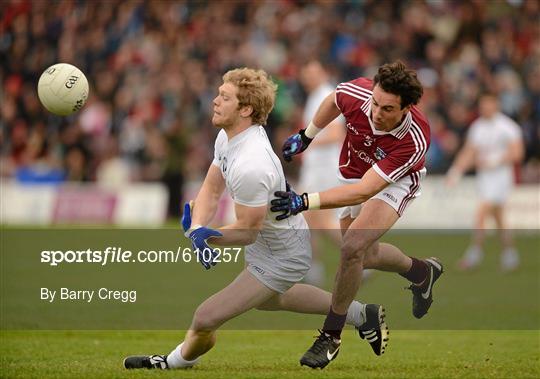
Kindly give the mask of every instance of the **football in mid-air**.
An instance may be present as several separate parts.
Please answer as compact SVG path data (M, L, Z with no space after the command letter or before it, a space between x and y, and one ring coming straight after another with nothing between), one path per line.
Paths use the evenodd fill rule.
M62 116L67 116L81 109L86 102L89 92L89 87L87 79L80 69L70 64L66 63L58 63L47 68L42 74L38 83L38 97L45 108L51 113Z

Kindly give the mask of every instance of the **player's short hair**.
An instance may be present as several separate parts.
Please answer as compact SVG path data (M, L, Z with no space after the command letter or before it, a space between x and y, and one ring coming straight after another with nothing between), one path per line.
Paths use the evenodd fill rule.
M418 79L415 71L407 68L405 64L402 61L398 60L397 61L380 66L377 73L374 78L374 85L379 85L384 91L401 97L401 109L411 104L415 105L418 103L423 94L423 87Z
M238 89L237 97L239 101L239 107L246 106L251 106L253 110L251 116L253 123L265 125L269 114L274 106L277 89L277 84L275 84L269 75L263 70L258 70L247 68L232 69L223 75L223 82L235 85Z

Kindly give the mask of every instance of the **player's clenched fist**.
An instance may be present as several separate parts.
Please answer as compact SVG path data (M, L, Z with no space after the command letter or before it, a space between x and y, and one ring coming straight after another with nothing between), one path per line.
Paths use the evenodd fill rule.
M284 159L288 162L292 161L292 156L300 153L304 151L309 145L313 139L306 136L305 133L305 129L301 129L298 133L291 136L287 138L282 148L282 152Z

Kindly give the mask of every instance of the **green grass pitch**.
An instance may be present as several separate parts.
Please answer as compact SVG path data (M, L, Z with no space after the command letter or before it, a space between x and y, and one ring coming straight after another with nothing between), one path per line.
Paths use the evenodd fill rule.
M200 378L356 378L367 377L452 378L457 377L500 378L540 378L540 236L536 233L517 236L517 243L522 255L522 265L516 273L502 274L498 267L498 242L489 237L485 262L476 272L460 273L453 268L468 241L468 233L445 234L413 232L391 234L384 239L396 244L409 254L422 257L439 256L445 264L445 273L435 287L433 308L421 321L411 315L411 294L403 288L407 283L397 275L376 272L365 284L357 296L359 300L384 304L391 332L387 352L381 357L375 356L366 342L358 338L350 327L344 332L342 349L338 358L322 371L301 367L297 361L311 343L323 316L253 311L229 323L219 333L217 346L202 358L201 364L190 370L169 372L122 369L122 359L131 354L167 353L183 338L183 327L199 302L232 279L240 267L229 265L207 273L196 265L118 265L99 270L95 267L69 266L51 269L35 260L36 246L44 243L38 238L22 238L4 230L2 244L2 273L0 353L0 378L147 378L165 377ZM82 305L78 309L33 301L35 289L41 285L86 282L114 284L109 276L128 282L134 275L139 282L142 274L150 278L151 285L167 296L148 303L149 290L140 284L138 305ZM327 244L324 259L328 268L326 289L330 289L339 251ZM171 298L170 293L189 282L192 289L177 300ZM175 312L178 317L178 328L173 327ZM126 319L134 320L132 324L124 323ZM85 240L77 235L74 240Z
M171 378L175 377L190 378L354 378L365 377L396 378L411 377L418 378L487 377L506 378L539 378L539 331L391 331L389 350L381 357L375 356L367 344L356 337L351 329L344 332L342 350L339 357L322 371L309 369L298 364L299 357L311 342L314 332L304 331L236 331L226 330L219 333L217 346L205 356L198 367L180 372L157 372L145 370L128 371L122 368L122 356L137 353L169 351L177 342L182 333L167 331L13 331L2 333L2 377L11 378Z

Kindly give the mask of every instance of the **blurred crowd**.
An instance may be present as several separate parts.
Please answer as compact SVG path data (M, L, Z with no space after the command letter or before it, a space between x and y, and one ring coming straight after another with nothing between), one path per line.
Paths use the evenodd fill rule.
M432 142L427 165L431 173L443 173L449 166L471 123L477 116L477 99L483 91L498 93L502 110L522 126L528 156L520 171L520 181L538 181L540 118L540 3L536 0L409 1L345 0L189 1L97 0L88 1L4 0L0 2L0 52L1 176L28 180L95 181L111 186L119 186L132 181L162 181L169 188L171 196L171 215L175 213L185 182L203 177L212 157L213 141L217 132L210 123L213 99L224 71L241 66L261 67L271 73L279 85L277 102L268 124L274 146L279 147L283 138L302 126L302 111L306 94L299 81L298 68L309 59L317 59L327 67L335 83L361 76L372 77L380 64L400 58L417 71L426 91L421 106L431 120ZM36 85L41 73L55 62L68 62L80 68L89 79L91 95L85 107L72 117L57 117L46 112L37 99Z

